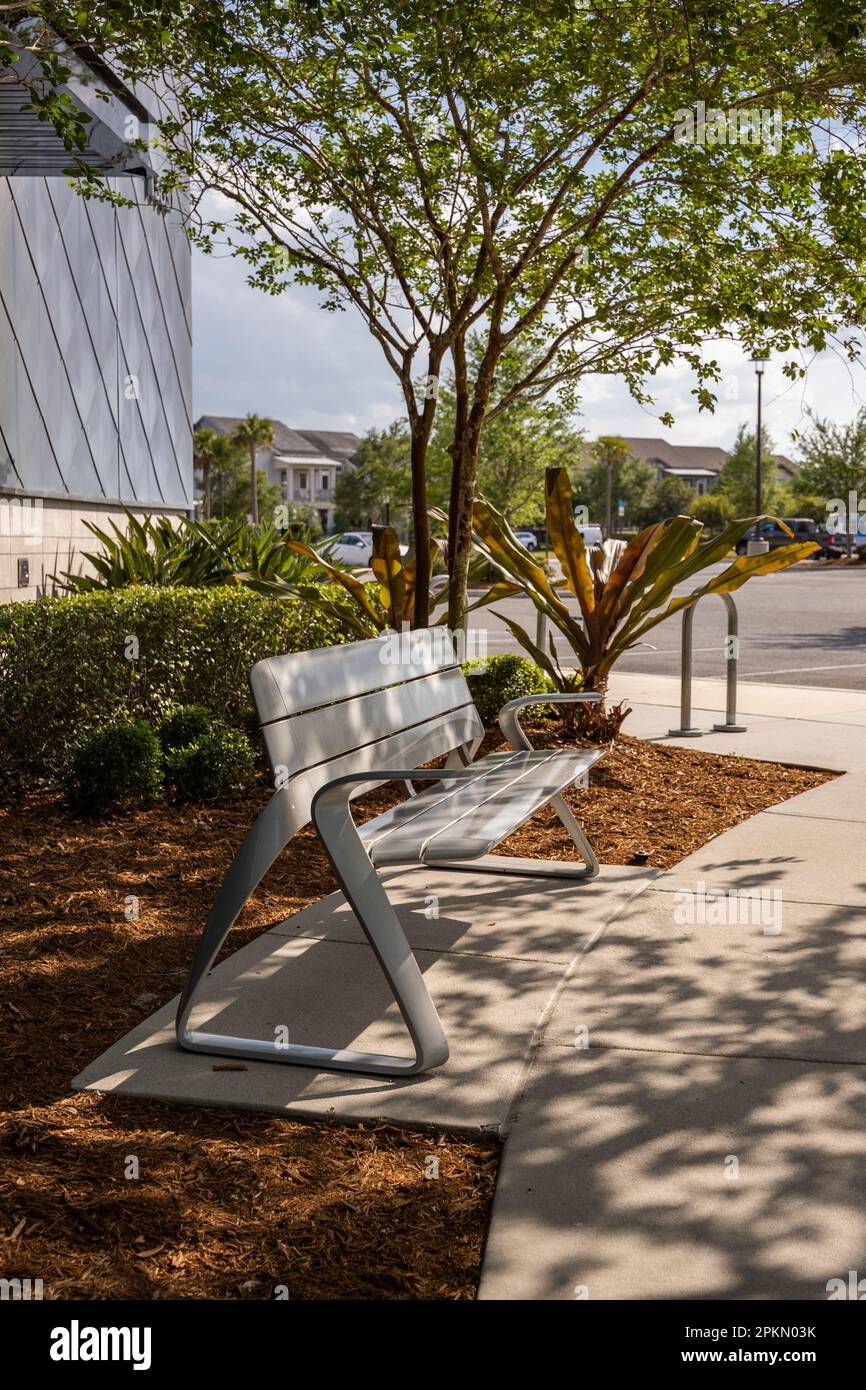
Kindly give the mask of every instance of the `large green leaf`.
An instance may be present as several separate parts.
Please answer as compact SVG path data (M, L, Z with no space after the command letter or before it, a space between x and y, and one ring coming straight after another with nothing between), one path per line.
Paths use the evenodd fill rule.
M567 587L578 600L585 621L588 625L596 605L594 587L583 539L575 524L572 491L567 471L563 467L547 468L545 476L545 488L547 528L553 550L561 566Z
M521 647L531 654L536 663L551 679L558 689L568 688L563 685L562 675L558 667L558 663L554 664L542 648L532 641L523 627L515 620L502 613L493 613L506 625Z
M306 542L292 540L287 543L288 548L296 554L303 555L315 560L328 577L347 591L368 619L380 630L385 625L369 599L365 585L352 574L331 564Z
M408 618L407 607L407 584L398 536L391 526L373 528L373 545L371 561L371 568L379 586L379 601L388 615L390 625L395 629L400 630L404 618Z
M740 557L719 575L714 577L694 593L671 599L665 608L647 618L636 628L630 630L622 629L611 642L599 671L604 674L624 651L637 644L646 633L661 622L693 605L705 596L735 591L750 578L777 572L803 560L821 548L815 542L803 542L779 548L761 555Z
M517 541L504 518L491 506L483 501L475 504L473 511L475 545L508 581L517 583L540 611L544 612L563 632L584 660L589 658L590 644L580 624L574 618L553 587L545 571Z

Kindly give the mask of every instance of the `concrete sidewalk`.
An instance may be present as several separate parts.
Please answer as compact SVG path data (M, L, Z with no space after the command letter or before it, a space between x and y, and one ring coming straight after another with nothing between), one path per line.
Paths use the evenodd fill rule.
M482 1299L826 1299L828 1280L854 1269L866 1274L866 996L866 695L751 685L741 687L740 713L748 733L679 740L683 745L845 771L846 775L743 823L705 846L662 876L612 924L563 990L547 1029L505 1149L480 1290ZM654 739L678 723L679 683L666 677L616 677L611 695L634 704L627 731ZM721 926L687 920L704 886L710 890L764 889L767 915L739 902ZM709 729L725 703L723 684L695 681L693 723Z
M666 874L607 865L595 883L414 868L387 873L388 888L443 1018L453 1051L448 1066L426 1076L395 1082L257 1062L222 1072L219 1059L179 1052L172 1037L174 1000L145 1020L76 1078L74 1086L194 1104L234 1106L297 1115L493 1131L507 1136L479 1295L483 1299L666 1298L826 1298L826 1281L854 1269L866 1277L866 1001L866 693L749 684L741 687L740 711L747 733L681 740L683 746L830 768L846 774L721 834ZM401 1022L351 911L336 893L269 931L216 968L194 1023L265 1036L288 1023L294 1041L406 1051ZM679 683L668 677L615 676L610 694L633 704L627 732L660 739L678 722ZM711 890L763 889L771 915L708 925L687 918L702 886ZM693 722L709 729L724 706L723 682L695 681Z

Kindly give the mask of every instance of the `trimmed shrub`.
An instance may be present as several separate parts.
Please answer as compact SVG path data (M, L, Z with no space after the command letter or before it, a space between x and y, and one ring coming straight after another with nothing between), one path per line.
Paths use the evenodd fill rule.
M163 784L163 759L159 741L152 727L145 720L132 723L120 724L88 734L75 750L65 782L66 794L73 809L84 813L152 802L161 795Z
M157 726L179 705L200 704L212 710L215 718L233 727L246 728L253 711L246 680L254 662L275 654L332 645L348 637L336 620L321 616L305 604L267 598L238 585L208 589L156 588L139 585L125 589L0 605L0 799L40 782L58 783L81 736L110 724L146 719Z
M180 707L161 724L159 731L159 737L164 752L186 747L208 732L214 725L214 717L209 709L201 705L187 705Z
M202 734L187 746L173 749L166 756L166 779L182 800L212 800L241 793L251 785L254 757L252 745L244 733L225 728L214 728Z
M547 675L528 658L512 653L491 656L486 662L466 662L463 667L473 699L485 724L493 726L502 707L509 701L522 696L543 692L552 692L555 688ZM549 715L551 707L540 705L532 712L539 718Z

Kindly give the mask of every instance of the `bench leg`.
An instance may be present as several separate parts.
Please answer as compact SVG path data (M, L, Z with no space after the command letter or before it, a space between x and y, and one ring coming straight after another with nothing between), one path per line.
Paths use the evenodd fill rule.
M346 806L345 813L352 834L344 833L341 822L326 811L322 821L333 842L325 845L342 886L387 977L415 1045L413 1058L245 1038L191 1029L190 1017L203 983L233 923L258 884L301 825L286 790L276 792L249 831L228 872L204 928L177 1012L176 1035L179 1046L188 1051L316 1067L320 1069L402 1076L423 1071L447 1061L448 1049L441 1023L395 913L361 843ZM369 872L364 875L354 853L348 873L350 892L339 863L346 864L345 844L354 851L353 838Z
M588 838L562 796L558 794L551 803L558 817L568 832L584 860L585 868L580 871L575 871L574 876L588 879L598 876L600 866L592 846Z
M351 1054L369 1064L350 1068L399 1075L421 1073L443 1064L449 1057L448 1044L441 1022L411 948L353 821L345 787L334 786L320 790L312 805L313 820L347 900L353 909L389 983L415 1048L415 1059L362 1054Z

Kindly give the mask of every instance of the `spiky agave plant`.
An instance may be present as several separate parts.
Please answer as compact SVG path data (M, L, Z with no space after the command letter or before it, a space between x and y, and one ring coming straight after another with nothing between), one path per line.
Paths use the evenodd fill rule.
M288 550L283 536L273 526L253 527L245 521L219 521L201 522L184 519L173 521L165 517L137 519L127 511L125 531L112 521L110 533L89 522L85 523L101 545L101 550L83 553L93 572L86 574L66 573L50 576L59 589L76 593L122 588L133 585L208 587L237 582L238 573L299 584L314 568L311 563Z
M542 566L520 544L502 514L482 499L474 507L474 536L476 547L503 576L472 608L477 608L523 593L567 641L575 657L574 669L563 669L551 633L548 652L537 645L521 625L503 613L496 614L561 691L579 686L606 695L609 673L622 654L636 646L653 627L697 602L703 595L733 592L753 577L779 571L807 557L819 547L813 542L793 543L762 555L738 557L693 593L674 597L673 590L709 567L727 559L732 548L761 518L750 517L732 522L714 537L702 539L703 523L684 515L651 525L634 537L618 555L609 548L595 547L588 551L575 523L571 486L565 468L547 469L545 484L547 530L568 591L578 602L578 614L573 613ZM615 735L626 711L607 709L604 698L599 706L590 706L596 727L590 731L605 739Z

